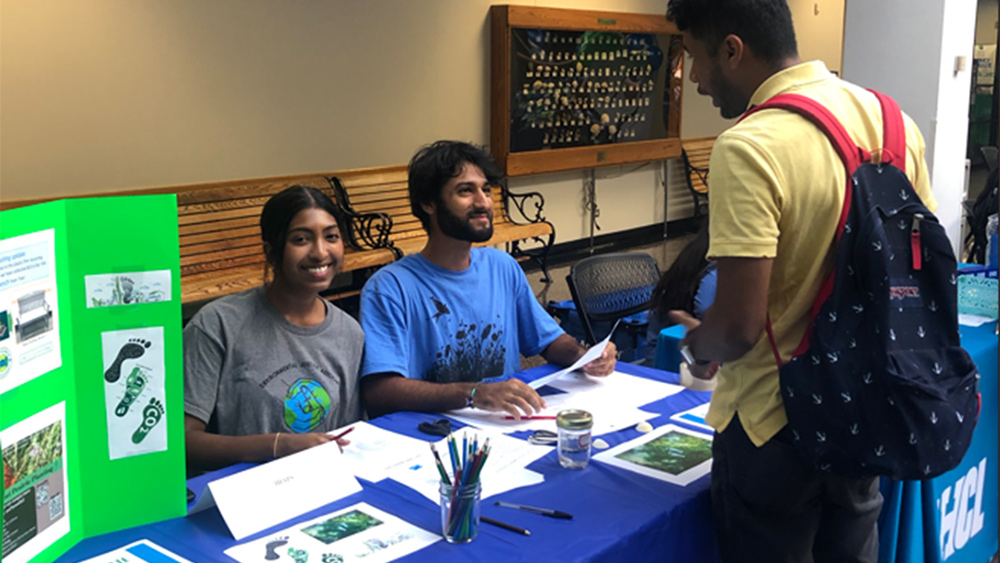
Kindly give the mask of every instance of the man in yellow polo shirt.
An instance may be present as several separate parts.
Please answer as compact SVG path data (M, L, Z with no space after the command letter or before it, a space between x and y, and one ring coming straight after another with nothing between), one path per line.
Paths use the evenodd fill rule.
M707 420L715 429L711 492L719 549L725 561L877 561L878 546L876 523L882 502L876 478L848 479L815 470L798 456L792 445L779 387L778 369L764 330L769 315L780 354L788 360L805 332L810 308L826 275L833 268L833 242L846 184L844 165L823 133L800 115L781 110L765 110L751 115L717 137L710 162L710 257L717 262L718 280L716 299L701 323L680 311L670 315L690 328L683 343L698 363L691 370L707 378L722 361ZM681 29L691 68L690 75L700 94L710 96L724 117L732 118L780 93L796 93L815 99L835 114L857 144L870 150L881 146L882 121L879 102L870 92L835 77L820 61L802 62L798 55L791 15L785 0L669 0L667 17ZM924 142L915 124L906 116L906 173L929 210L935 208L924 157Z

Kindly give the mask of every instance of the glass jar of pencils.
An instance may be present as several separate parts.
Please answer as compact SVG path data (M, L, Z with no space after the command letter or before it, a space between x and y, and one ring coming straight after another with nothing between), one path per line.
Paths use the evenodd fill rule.
M593 420L591 413L583 410L571 409L560 411L557 416L558 440L558 458L561 466L570 469L583 469L588 465L590 457L591 435Z
M440 494L440 506L443 538L450 543L469 543L477 537L480 519L481 483L477 481L456 487L449 482L441 481L439 490Z

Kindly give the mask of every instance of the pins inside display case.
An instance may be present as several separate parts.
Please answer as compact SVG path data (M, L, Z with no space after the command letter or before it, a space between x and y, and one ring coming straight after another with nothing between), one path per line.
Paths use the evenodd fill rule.
M554 9L519 6L492 6L491 11L492 82L491 87L491 145L494 155L509 176L679 157L680 108L683 77L683 47L678 30L661 14L651 15Z

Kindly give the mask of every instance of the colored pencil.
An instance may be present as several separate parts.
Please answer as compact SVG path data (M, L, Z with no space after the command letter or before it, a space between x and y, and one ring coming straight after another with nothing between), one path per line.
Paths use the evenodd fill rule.
M334 436L333 436L332 440L334 441L338 440L342 438L354 430L353 426Z

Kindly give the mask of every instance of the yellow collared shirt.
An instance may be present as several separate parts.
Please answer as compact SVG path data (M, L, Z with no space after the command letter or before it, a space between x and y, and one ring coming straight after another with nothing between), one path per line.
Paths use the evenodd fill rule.
M823 280L833 267L833 240L847 182L844 166L823 133L804 118L789 111L773 109L754 113L717 137L710 161L710 257L770 258L774 260L768 296L768 310L781 356L786 362L803 337L811 306ZM765 333L748 354L721 367L706 421L721 433L737 411L749 438L760 447L787 423L779 387L777 366ZM858 145L872 151L882 146L882 122L880 106L874 95L831 74L822 62L815 61L792 66L769 77L752 96L750 106L759 104L780 93L796 93L814 99L831 111ZM923 202L932 212L936 207L924 158L925 142L913 121L904 115L906 130L906 172Z

